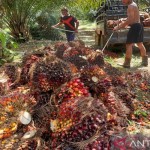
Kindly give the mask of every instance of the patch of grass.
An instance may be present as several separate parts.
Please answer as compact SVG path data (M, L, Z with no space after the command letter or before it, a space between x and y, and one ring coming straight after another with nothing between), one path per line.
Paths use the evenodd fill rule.
M104 56L104 60L109 63L114 67L117 67L117 64L116 59L111 58L113 57Z
M95 22L91 22L87 20L79 20L80 23L79 28L80 29L91 29L89 30L94 29L96 28L96 23Z
M133 55L132 57L132 61L131 59L133 67L139 67L141 64L141 58L142 57L138 56Z
M13 62L18 63L20 63L22 61L22 57L23 55L18 53L14 56L13 61Z

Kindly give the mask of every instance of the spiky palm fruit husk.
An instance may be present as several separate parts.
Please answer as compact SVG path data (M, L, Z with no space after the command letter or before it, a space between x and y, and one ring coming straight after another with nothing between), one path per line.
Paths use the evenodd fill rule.
M127 82L125 81L123 76L118 76L117 74L116 76L112 76L110 77L112 82L112 85L115 87L119 86L122 87L127 87Z
M42 51L44 51L45 56L46 55L50 55L49 54L53 53L53 48L52 50L51 46L45 46Z
M110 125L115 125L113 124L120 126L124 126L124 128L127 124L127 120L126 118L130 113L130 109L125 105L127 104L123 102L122 99L119 98L118 94L114 93L116 92L110 91L109 92L105 94L101 94L101 97L100 97L104 104L107 108L109 112L107 115L107 121L110 122Z
M23 59L22 65L23 63L23 65L21 73L20 81L21 85L22 83L23 85L28 83L29 79L29 72L30 68L32 65L34 63L40 60L40 56L41 57L45 56L42 54L41 53L39 58L39 56L35 54L30 54L32 55L26 55Z
M34 51L27 53L26 52L22 60L22 65L23 67L25 63L26 64L27 61L33 57L33 59L35 59L34 56L38 57L39 58L45 57L43 56L50 54L52 50L51 47L47 46L48 47L42 47Z
M99 137L94 141L85 146L85 148L83 149L88 150L92 150L90 149L99 150L103 150L104 149L109 150L111 146L110 139L110 137L106 135L99 135Z
M82 55L87 56L93 52L93 49L92 49L88 47L82 47L81 49Z
M109 63L105 63L105 65L103 67L104 70L108 75L113 76L115 75L120 76L122 75L122 72L114 67L110 64Z
M78 73L79 71L75 65L71 63L68 63L70 68L73 75Z
M33 65L35 66L31 68L30 73L30 84L33 91L38 92L42 92L40 91L46 92L50 90L53 90L57 88L63 84L67 82L71 79L72 75L69 65L63 61L57 58L56 56L52 55L44 58L38 62Z
M136 111L137 109L141 109L144 110L148 105L149 107L150 91L150 76L148 72L134 71L136 72L129 72L123 75L124 78L127 84L126 89L125 87L123 92L122 90L122 95L119 96L123 97L124 102L125 101L127 101L127 107L128 105L130 109ZM146 110L148 113L150 109L146 109ZM141 102L142 104L142 108L140 108ZM129 99L129 101L126 100ZM121 94L120 92L119 94ZM133 107L134 105L134 109Z
M29 80L29 72L30 68L32 65L34 63L38 61L45 56L53 55L52 54L51 50L52 51L51 47L47 46L48 47L42 47L39 49L35 51L28 53L25 54L22 61L22 69L20 79L20 83L23 84L27 84Z
M110 91L112 87L111 81L109 77L106 76L106 77L100 80L91 87L91 89L94 93L95 94L98 96L102 94L104 94Z
M9 149L14 150L14 149L17 150L35 150L37 149L50 150L45 144L45 142L42 138L38 137L34 137L34 138L23 139L19 139L19 140L14 138L10 139L11 140L7 142L9 143L4 147L0 147L4 150L9 150L7 149L11 150Z
M34 96L36 100L36 104L32 109L32 114L34 122L36 127L46 129L48 130L49 129L49 125L51 117L52 117L52 112L53 114L55 110L56 112L57 108L56 111L53 105L53 108L50 104L50 100L52 92L53 91L49 91L49 92L38 93L34 95Z
M63 57L64 51L70 47L67 43L61 42L57 42L56 44L55 42L54 50L56 51L55 54L58 58L62 59Z
M101 67L104 66L105 62L104 61L103 54L102 53L93 51L92 53L87 56L87 58L88 62L92 65L97 65Z
M66 57L66 59L80 54L78 50L77 49L73 47L70 47L64 51L63 55L63 59L65 59Z
M20 75L19 71L19 67L15 64L14 64L10 63L12 64L7 64L4 66L4 70L5 74L9 77L9 81L11 85L12 84L21 76L18 75Z
M126 106L127 107L132 111L134 111L134 103L135 95L133 93L129 92L128 92L125 90L120 90L120 93L118 90L118 96L121 100Z
M68 42L69 46L77 48L80 48L85 47L85 43L81 40L76 40Z
M64 61L69 62L73 64L79 69L83 68L84 67L89 65L89 63L86 59L81 56L77 55L75 55L71 57L67 57L63 59Z
M10 143L6 146L0 148L3 148L3 150L13 149L22 150L33 150L37 149L38 145L38 140L34 139L23 140L18 142L15 142L16 139L12 139L12 143L11 141L8 142Z

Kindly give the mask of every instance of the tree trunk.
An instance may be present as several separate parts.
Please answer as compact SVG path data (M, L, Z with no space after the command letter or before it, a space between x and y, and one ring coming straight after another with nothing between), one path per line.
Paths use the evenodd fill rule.
M25 42L29 40L29 34L30 36L29 31L29 29L27 25L28 24L22 23L17 22L19 23L15 24L11 23L10 26L12 36L19 42Z

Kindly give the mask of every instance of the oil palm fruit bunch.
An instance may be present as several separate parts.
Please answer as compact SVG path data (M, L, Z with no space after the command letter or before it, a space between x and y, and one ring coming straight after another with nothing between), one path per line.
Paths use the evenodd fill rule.
M117 98L116 100L115 93L111 91L109 93L108 91L107 97L104 102L105 106L107 106L108 109L111 114L113 114L117 113L117 102L116 104Z
M21 150L28 150L26 149L30 150L34 150L37 149L38 145L38 142L36 138L34 139L32 139L24 140L18 143L18 146L16 146L16 149ZM14 146L13 148L15 148Z
M82 47L81 49L82 55L86 56L92 53L93 51L94 50L88 47Z
M107 117L110 118L107 120L112 121L112 119L114 123L117 123L117 116L126 117L129 112L129 109L127 108L125 103L120 99L119 98L117 94L112 91L108 92L108 93L105 100L104 101L104 105L108 107L107 108L110 114L109 113ZM118 123L122 123L120 122L118 121Z
M94 150L97 150L110 149L110 141L109 136L104 135L100 135L100 137L95 140L91 143L90 143L83 149L86 150L92 150L90 149Z
M89 96L88 88L84 86L84 83L82 82L81 81L79 78L75 78L73 79L64 85L57 94L55 99L55 103L56 105L60 105L62 102L69 101L77 97L85 96Z
M48 56L52 54L51 52L52 50L51 48L47 46L48 47L43 47L37 50L30 53L26 53L23 58L22 63L21 79L21 81L19 81L23 84L26 84L28 81L29 77L28 73L29 75L30 66L31 68L32 64L38 61L45 56Z
M89 64L90 63L86 60L87 59L82 56L78 55L75 55L71 57L67 57L63 58L64 61L69 62L73 64L78 68L76 69L80 69L84 67L84 66L88 66Z
M75 124L75 121L73 119L69 119L65 118L63 119L59 119L51 120L50 125L51 123L51 129L53 133L53 135L56 134L57 136L57 133L61 133L70 129L71 126Z
M52 55L50 56L44 57L43 59L36 63L34 65L31 69L30 72L30 84L32 88L35 92L46 92L50 90L56 89L57 88L63 84L67 82L71 79L72 76L70 68L68 64L63 61L59 59L54 55Z
M75 56L75 55L79 55L79 51L77 49L73 47L69 47L69 48L65 50L63 54L63 58L67 59L67 58Z
M24 57L22 63L23 65L21 73L20 83L23 84L27 84L29 80L29 72L30 68L32 65L34 63L38 61L39 61L40 58L36 55L32 54L30 55L28 55ZM42 56L44 56L43 54Z
M70 47L68 44L61 42L57 42L56 44L55 42L54 51L55 49L55 54L58 58L62 59L63 57L64 51Z
M96 83L96 86L93 86L92 89L95 93L99 95L102 94L106 93L107 95L107 91L108 93L111 87L112 87L111 80L109 77L106 77L100 80Z
M0 139L4 139L9 137L15 132L16 132L18 125L21 121L19 121L23 111L24 113L26 110L30 111L32 106L34 105L35 100L31 95L30 97L29 92L28 90L23 88L24 89L19 88L21 89L17 89L12 92L7 94L8 95L2 96L1 95L0 102L0 110L1 108L0 117ZM24 91L24 95L23 93Z
M67 118L70 119L70 118L74 120L74 121L78 121L78 119L80 116L80 112L76 111L77 108L76 104L78 100L82 100L79 98L75 98L73 99L69 99L71 100L62 103L59 107L58 113L58 117L61 119Z
M118 96L125 105L132 111L133 111L135 110L134 105L134 101L133 103L135 96L136 95L132 95L134 94L128 92L124 90L122 90L118 92Z
M73 40L75 41L71 41L67 44L69 44L69 46L77 48L80 48L85 47L85 43L81 40Z
M69 128L60 132L53 132L52 135L52 148L54 148L61 144L68 144L67 142L71 143L78 149L82 148L78 145L81 145L82 142L85 147L86 144L84 143L87 143L96 138L100 133L99 131L104 129L105 120L107 115L108 110L107 109L104 105L100 99L95 99L91 97L78 97L76 100L75 106L73 111L72 111L75 115L77 111L78 112L77 117L79 117L77 121L76 121L72 118L72 123ZM69 105L65 108L70 108L70 105Z
M104 78L106 74L103 70L104 69L102 69L97 65L91 65L86 67L85 67L81 70L81 74L80 78L83 83L88 87L89 87L89 90L95 86L96 86L96 85L100 79Z
M83 142L92 138L94 138L96 133L98 133L98 131L100 127L103 123L103 122L104 121L100 120L101 116L97 114L94 114L90 116L86 116L86 117L76 124L71 126L70 129L62 132L56 132L52 134L52 148L56 148L59 144L60 143L66 143L68 142L73 143L78 147L77 143L79 142Z
M69 143L64 143L66 144L62 144L60 147L61 150L78 150L78 148L73 145Z
M71 63L68 63L68 64L70 67L71 71L73 75L78 73L79 71L75 65Z
M127 84L123 77L121 76L111 76L110 79L111 77L112 85L115 87L119 86L122 87L122 88L127 86Z
M104 71L109 75L111 76L116 75L114 76L118 75L121 76L122 74L122 72L114 67L110 64L109 63L105 63L105 65L103 67Z
M7 64L4 66L5 74L8 76L10 84L14 83L17 79L19 76L19 70L18 72L19 68L19 67L15 65L17 64L14 64L10 63L12 64Z
M35 125L40 128L41 128L45 127L47 130L47 126L49 128L48 125L49 127L49 124L52 112L53 112L54 107L50 107L49 103L51 96L52 91L47 91L49 92L34 93L34 96L36 100L36 103L32 109L32 115L34 119Z
M104 61L103 54L100 52L96 52L94 51L88 55L87 58L88 62L92 65L97 65L101 67L104 66L105 62Z

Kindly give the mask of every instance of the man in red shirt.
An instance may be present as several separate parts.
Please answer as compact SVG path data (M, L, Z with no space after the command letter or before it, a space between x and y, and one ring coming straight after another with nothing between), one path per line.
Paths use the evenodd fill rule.
M78 30L79 22L75 17L70 15L67 8L62 8L61 10L62 16L60 18L60 22L55 25L51 26L54 28L59 26L63 24L64 24L66 31L66 35L68 43L69 41L73 41L75 38L75 31L77 34Z

